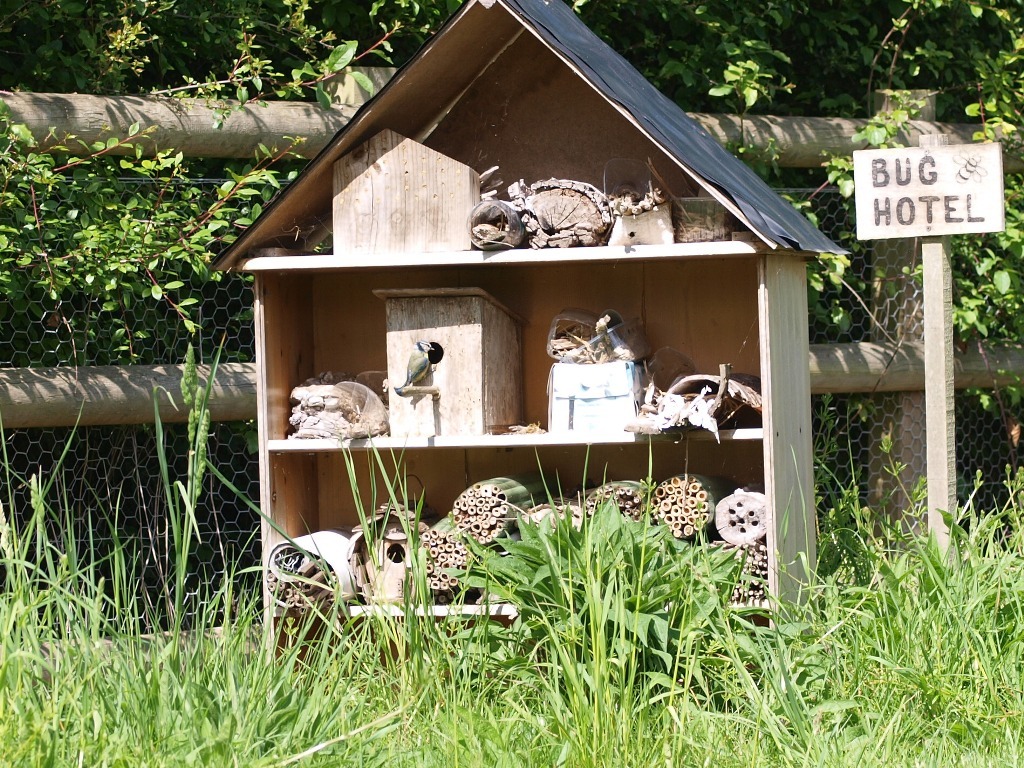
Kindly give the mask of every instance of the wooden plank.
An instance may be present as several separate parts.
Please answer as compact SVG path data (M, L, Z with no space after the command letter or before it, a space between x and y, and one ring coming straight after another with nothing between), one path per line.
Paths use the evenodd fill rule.
M529 434L410 437L380 437L345 441L344 446L335 440L323 439L299 440L295 439L273 440L268 443L268 451L279 453L326 452L388 450L408 450L428 448L527 448L541 446L578 446L659 442L715 442L712 434L702 429L684 433L654 436L640 435L623 431L579 433L573 432ZM760 441L763 437L763 431L757 427L731 430L720 430L720 442L745 441Z
M925 386L927 445L928 527L943 548L948 547L949 530L942 513L955 514L957 506L955 460L954 388L952 303L952 279L948 238L925 238L921 246L923 269L925 333Z
M764 402L764 482L772 518L768 536L770 565L769 584L772 593L787 601L798 601L806 596L803 590L816 563L815 514L809 376L804 373L808 352L806 277L804 265L798 260L767 255L761 258L759 271L760 283L758 303L762 343L761 349L762 395Z
M737 241L718 241L705 243L677 243L670 245L610 246L579 247L567 249L516 249L504 251L488 251L468 250L415 254L403 253L377 254L372 257L328 254L260 255L260 250L251 258L245 260L239 267L240 271L256 272L301 270L306 271L329 271L379 268L384 262L393 267L513 265L534 265L604 261L639 261L665 259L683 259L696 260L749 257L768 249L751 242Z
M894 238L928 237L1002 231L1004 227L1004 200L1001 144L984 143L949 146L929 140L942 137L922 137L921 147L854 151L853 156L856 188L857 236L860 240Z
M334 163L333 186L334 190L333 211L334 249L338 255L404 253L469 250L471 246L466 220L469 212L479 199L479 177L471 167L389 130L383 130Z

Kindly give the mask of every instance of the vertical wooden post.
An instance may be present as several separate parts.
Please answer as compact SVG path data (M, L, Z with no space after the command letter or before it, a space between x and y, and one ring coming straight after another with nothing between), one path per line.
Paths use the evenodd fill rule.
M761 256L759 262L759 317L762 340L760 352L762 376L762 397L773 406L765 410L763 430L765 445L765 489L772 515L767 537L769 552L769 589L785 602L795 603L806 599L811 572L816 566L816 521L811 428L810 379L805 361L808 356L806 268L803 262L786 254Z
M927 447L928 528L944 549L949 545L949 530L941 512L954 513L956 506L953 350L952 314L952 285L949 237L928 237L922 239L923 291L924 295L926 411ZM919 146L943 146L949 143L946 135L921 136Z
M924 392L918 391L878 394L874 395L875 417L870 437L868 468L869 500L872 505L883 507L892 521L906 532L923 532L926 521L911 514L911 493L920 480L927 478L926 436L924 416L926 409ZM874 318L869 339L879 343L923 341L924 333L923 307L918 285L913 277L919 250L917 237L876 240L872 245L872 311ZM936 116L936 100L934 91L908 91L906 97L921 103L918 119L934 121ZM902 106L889 90L874 93L876 113L883 113ZM902 467L899 477L892 477L893 465ZM888 451L880 450L884 440L889 445Z

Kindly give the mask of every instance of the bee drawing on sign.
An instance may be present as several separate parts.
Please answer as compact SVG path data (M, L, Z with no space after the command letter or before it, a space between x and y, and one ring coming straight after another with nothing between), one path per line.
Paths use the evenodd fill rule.
M980 182L987 174L987 170L981 166L980 160L976 154L965 154L961 152L957 154L956 161L959 165L959 169L956 175L957 183L967 183L971 181Z

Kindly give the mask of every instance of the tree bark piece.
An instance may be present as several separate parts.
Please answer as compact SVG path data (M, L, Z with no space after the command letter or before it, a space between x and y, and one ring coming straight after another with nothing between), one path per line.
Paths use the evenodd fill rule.
M577 530L581 529L586 513L583 503L578 500L563 498L537 504L520 517L520 523L537 524L546 519L552 518L561 520L567 517L571 518L572 524Z

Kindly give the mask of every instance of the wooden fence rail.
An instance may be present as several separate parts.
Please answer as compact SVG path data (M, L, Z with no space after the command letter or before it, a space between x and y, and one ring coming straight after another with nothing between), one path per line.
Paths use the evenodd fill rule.
M165 365L161 366L113 366L0 369L0 419L5 429L153 423L155 396L163 421L178 422L188 419L179 391L182 366ZM918 391L924 390L924 355L922 343L904 343L897 348L875 343L811 345L809 365L813 394ZM994 388L1019 383L1024 375L1024 348L997 347L968 351L956 356L955 385L959 388ZM240 421L256 418L255 364L249 363L221 364L211 391L211 418L216 421ZM206 381L208 368L200 366L200 379Z
M68 147L73 152L88 154L87 144L112 138L126 140L131 126L137 123L146 134L137 140L147 151L176 150L190 157L252 158L261 145L283 150L297 138L302 140L294 150L303 157L313 157L353 115L360 100L356 96L328 111L311 102L250 102L244 105L229 101L212 104L204 101L137 96L110 97L80 94L14 93L1 97L10 111L10 121L25 124L44 149L72 135L78 139ZM721 144L741 145L764 149L772 146L779 154L779 167L809 168L821 166L824 154L848 154L861 147L850 138L865 127L866 120L822 117L741 116L724 114L690 113ZM950 143L971 143L978 125L941 123L911 120L900 139L907 146L916 146L921 134L948 134ZM1004 157L1005 172L1024 171L1024 165L1017 157Z

